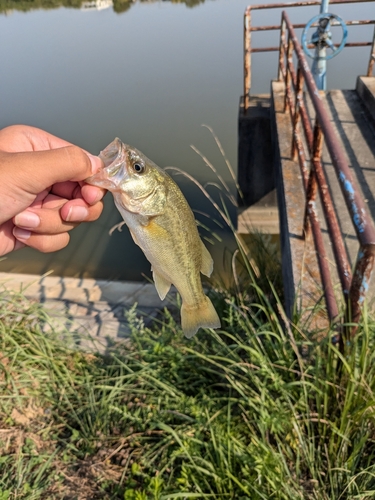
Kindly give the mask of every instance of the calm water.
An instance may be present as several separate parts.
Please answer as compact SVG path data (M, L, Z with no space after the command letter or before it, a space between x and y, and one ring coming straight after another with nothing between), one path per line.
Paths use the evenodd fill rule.
M0 126L22 123L38 126L79 145L96 154L117 136L140 149L161 166L175 166L189 173L203 183L217 179L190 146L194 145L205 154L235 191L228 171L211 135L201 124L209 124L218 136L230 162L236 169L238 100L242 90L242 17L249 0L207 0L193 8L164 1L149 3L134 3L128 11L118 14L112 8L87 11L63 8L22 12L13 11L0 16ZM126 228L109 236L108 230L121 219L107 194L105 212L97 223L83 225L72 233L72 240L68 248L50 255L43 255L29 249L19 251L0 263L0 271L42 273L53 269L55 274L116 279L141 279L141 273L148 273L149 265L130 237ZM223 242L208 245L219 269L226 251L234 247L230 232L220 228L211 219L217 216L203 194L188 180L178 175L177 180L194 210L208 214L197 213L197 219L217 231ZM365 72L369 49L348 49L329 63L329 88L354 88L356 75ZM268 93L270 79L276 77L276 56L272 54L254 55L253 93ZM331 10L347 19L371 19L372 5L361 6L336 6ZM289 12L293 22L305 22L319 12L317 7ZM255 24L276 24L280 18L280 12L256 12ZM263 34L254 36L254 44L277 45L277 34ZM351 30L352 40L371 40L372 27ZM217 188L209 187L209 191L214 194Z

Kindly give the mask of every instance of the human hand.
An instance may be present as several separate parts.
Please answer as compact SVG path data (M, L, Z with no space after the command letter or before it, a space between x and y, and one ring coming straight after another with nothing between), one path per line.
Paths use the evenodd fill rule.
M52 252L65 247L70 239L68 232L83 221L95 221L100 215L103 208L102 200L105 190L87 184L82 181L104 166L99 158L66 141L34 127L15 125L0 130L0 256L21 248L26 245L43 252Z

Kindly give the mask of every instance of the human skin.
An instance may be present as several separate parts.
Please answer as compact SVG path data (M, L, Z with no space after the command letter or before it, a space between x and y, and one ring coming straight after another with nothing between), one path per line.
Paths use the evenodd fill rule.
M84 180L103 167L102 161L77 146L37 128L23 125L14 125L0 130L0 256L28 245L42 252L52 252L64 248L69 242L69 232L81 222L95 221L100 215L103 208L102 199L106 190L86 184Z

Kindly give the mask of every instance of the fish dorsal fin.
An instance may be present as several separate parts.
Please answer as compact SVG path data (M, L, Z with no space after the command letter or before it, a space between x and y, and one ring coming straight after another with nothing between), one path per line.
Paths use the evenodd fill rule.
M159 274L153 269L152 270L154 283L159 296L161 300L164 300L171 286L171 282L168 281Z
M209 252L201 240L201 251L202 259L201 268L200 270L202 274L209 277L211 276L213 269L213 260L210 253Z
M166 185L161 184L161 185L156 186L152 194L146 198L142 201L140 209L140 213L145 216L156 216L164 213L167 199Z

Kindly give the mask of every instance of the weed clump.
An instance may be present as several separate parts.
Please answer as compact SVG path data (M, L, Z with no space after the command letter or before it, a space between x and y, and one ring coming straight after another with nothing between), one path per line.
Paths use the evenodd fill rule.
M246 292L240 298L217 290L211 293L223 319L221 331L206 330L191 341L184 339L178 325L167 310L154 328L146 328L134 309L129 312L130 342L116 346L104 356L82 353L57 335L43 333L42 325L49 320L40 305L30 303L20 296L1 293L0 300L1 331L0 341L0 498L75 498L170 499L174 498L293 499L334 499L370 498L375 493L375 434L374 395L375 377L374 322L366 315L350 350L343 356L330 340L331 332L322 341L313 344L298 325L283 323L280 304L275 297L274 308L267 295L254 283L254 293Z

